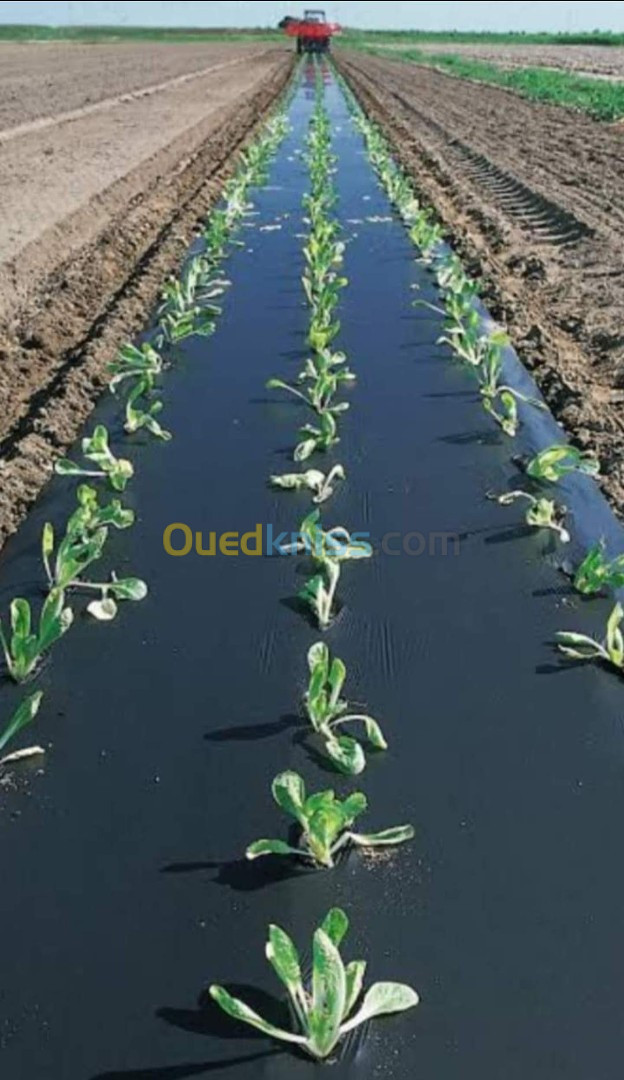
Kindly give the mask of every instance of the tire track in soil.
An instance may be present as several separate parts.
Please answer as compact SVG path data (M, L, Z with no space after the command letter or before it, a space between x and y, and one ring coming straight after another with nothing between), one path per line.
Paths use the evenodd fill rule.
M420 111L409 98L395 90L390 90L391 96L410 113L417 114L419 123L427 127L447 144L448 152L460 159L459 164L468 164L468 175L476 181L478 185L487 187L502 208L522 227L546 241L554 243L574 243L583 238L595 235L595 230L561 206L535 191L457 138L450 139L444 128L430 117Z
M339 54L337 62L370 116L381 125L400 163L408 170L421 197L452 231L452 242L472 274L483 276L483 296L495 317L507 327L527 368L532 371L553 412L577 445L595 452L602 462L602 487L620 516L624 515L624 424L621 414L624 391L624 177L619 164L624 145L621 132L564 109L527 102L506 91L469 84L434 71L348 52Z

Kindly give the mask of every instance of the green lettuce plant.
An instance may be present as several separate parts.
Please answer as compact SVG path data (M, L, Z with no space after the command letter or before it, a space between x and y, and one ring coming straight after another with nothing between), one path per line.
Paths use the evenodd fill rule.
M278 839L260 839L247 847L246 856L250 861L268 855L293 857L312 863L315 867L334 868L337 854L349 845L367 848L397 845L412 839L416 833L411 825L393 827L377 833L361 834L352 831L352 825L367 809L367 800L364 794L357 792L342 800L337 797L332 789L307 795L303 779L295 772L288 771L277 775L272 785L273 798L279 807L296 821L300 829L300 843L296 848Z
M71 608L65 606L64 590L52 588L43 604L37 629L33 629L30 602L21 598L15 598L10 604L10 615L11 633L7 636L0 620L0 642L9 674L15 682L23 682L34 672L45 652L68 631L73 621L73 613Z
M446 299L461 299L462 305L465 311L468 304L472 305L479 291L477 282L467 276L460 258L453 251L439 257L435 271L436 280L441 290L448 295Z
M563 654L570 659L580 661L598 660L603 661L611 665L621 672L624 670L624 637L620 628L624 615L624 608L618 602L613 609L608 621L605 639L600 642L586 635L573 632L561 632L557 634L558 647Z
M156 401L144 407L140 404L142 398L147 398L153 393L156 381L164 369L164 362L161 356L151 344L144 343L139 347L127 343L120 349L116 360L109 365L110 380L109 387L112 393L116 393L119 387L127 381L132 383L125 403L125 429L129 434L145 429L158 438L168 442L172 435L162 427L157 418L163 407L162 402Z
M618 589L624 587L624 555L617 556L613 561L606 558L604 541L600 541L592 547L576 571L574 578L574 587L581 593L585 595L592 595L597 594L607 589Z
M340 321L332 319L330 311L325 307L313 313L308 332L308 343L314 350L319 351L329 348L340 332L341 326Z
M216 319L223 309L213 301L223 295L230 282L222 279L216 279L211 276L213 271L209 261L202 255L197 255L190 260L179 279L171 278L164 286L161 297L162 301L158 314L159 325L163 332L165 339L172 343L176 343L192 335L210 336L216 328Z
M50 522L45 524L42 535L42 555L49 586L64 590L74 582L90 564L100 558L107 538L109 525L120 530L133 526L135 518L134 511L122 507L120 500L114 499L104 506L99 506L97 490L86 485L80 485L77 492L78 506L67 522L64 536L59 544L52 564L56 544L54 528Z
M129 379L148 379L151 386L162 373L164 366L164 361L156 349L150 343L143 343L139 348L129 343L121 347L115 360L108 365L108 370L111 376L109 387L113 394L123 382Z
M88 605L87 611L99 620L111 620L117 613L117 600L142 600L147 594L147 587L144 582L136 578L119 579L114 572L109 582L93 582L84 580L83 575L88 567L102 557L108 536L109 528L126 529L134 523L135 514L132 510L123 508L119 500L114 499L106 506L100 507L95 489L82 484L78 490L78 507L68 521L63 538L56 549L54 526L49 522L45 524L42 536L42 556L49 586L54 589L74 588L98 592L100 596Z
M575 446L560 444L555 444L543 450L532 458L526 468L526 473L534 479L546 482L555 483L570 473L579 472L594 477L598 475L600 470L599 462L589 453L580 451Z
M308 381L316 382L321 377L330 375L335 378L338 384L345 383L353 383L356 379L356 375L346 366L346 355L342 352L333 352L328 349L322 349L314 352L312 356L308 357L305 362L304 367L298 377L300 383Z
M214 208L203 228L202 233L205 245L204 255L212 268L219 266L226 258L230 246L233 242L234 223L224 208Z
M10 741L22 730L35 719L40 707L43 696L43 692L36 692L21 702L6 726L0 734L0 754L4 751ZM9 760L14 760L19 756L24 756L24 750L8 758L2 758L0 764L4 764Z
M300 463L309 459L313 453L320 451L326 452L339 442L337 422L333 413L328 411L319 415L318 425L306 424L299 429L300 440L295 449L293 457L295 461Z
M87 607L87 611L99 621L111 621L118 615L118 602L123 601L139 602L148 595L148 586L142 579L132 577L119 579L113 571L109 582L94 582L79 580L72 582L73 586L99 593L99 597L90 602Z
M293 542L281 546L280 551L284 555L305 552L309 555L317 567L317 571L300 592L298 597L309 606L317 618L319 627L324 630L328 628L333 618L333 607L337 586L340 578L341 564L345 561L371 558L372 548L368 542L356 540L344 527L338 526L325 532L320 524L320 512L317 508L302 521L297 539Z
M474 368L485 367L492 359L500 357L503 348L509 345L509 337L501 330L494 331L488 334L483 334L480 327L480 322L478 318L470 321L466 320L454 327L448 326L438 340L438 344L447 344L461 360Z
M313 503L322 504L334 494L336 481L345 479L346 474L342 465L336 465L326 474L319 470L310 469L301 473L274 475L270 477L270 481L273 486L287 490L306 490L314 492Z
M268 121L256 142L241 152L235 176L226 183L223 194L224 205L213 209L202 231L205 248L202 254L207 270L214 271L223 263L231 246L243 246L241 241L235 240L235 234L243 219L250 214L252 208L248 196L249 189L265 182L269 163L288 130L288 120L283 112Z
M134 473L133 466L129 460L118 458L112 453L109 444L109 437L107 429L104 425L98 425L95 429L93 435L82 440L82 453L85 458L97 466L96 470L89 470L81 467L68 459L58 459L55 465L55 470L58 475L67 476L79 476L95 478L106 478L114 490L123 492Z
M163 403L159 400L154 401L144 407L140 403L142 398L148 397L152 392L150 382L144 378L140 378L135 384L127 396L125 408L125 431L132 434L144 429L163 441L170 441L173 435L162 426L157 418L163 410Z
M521 402L544 411L547 406L539 399L528 396L501 382L502 374L502 353L500 349L493 349L488 352L478 371L481 395L484 408L510 437L515 437L518 426L518 410L517 403Z
M410 237L414 245L420 249L422 261L426 264L431 262L436 251L444 237L444 230L440 224L430 212L424 211L412 224L410 230Z
M363 726L367 741L375 750L387 750L387 743L378 722L367 714L349 712L348 702L341 697L346 677L346 668L344 662L338 658L331 659L327 646L319 641L308 651L309 684L304 700L306 715L315 733L322 737L327 755L340 771L349 775L357 775L363 771L366 765L366 757L362 746L353 736L342 734L340 730L351 724L358 724Z
M214 984L210 987L210 995L220 1008L234 1019L247 1024L276 1040L297 1046L316 1060L327 1059L335 1050L341 1039L363 1023L380 1016L406 1011L418 1004L418 996L412 988L403 984L387 982L374 984L364 997L358 1010L353 1014L362 994L366 965L365 961L353 961L345 966L339 951L350 924L344 911L337 908L331 910L314 934L312 953L312 974L310 986L304 984L299 955L290 937L277 925L270 926L266 955L276 974L287 990L296 1022L296 1032L281 1029L265 1020L242 1001L232 996L224 987Z
M506 506L511 505L518 500L526 500L529 504L525 516L525 520L528 525L539 529L543 528L551 530L557 534L562 543L568 543L570 539L570 534L565 524L567 511L565 507L559 505L553 500L542 497L537 497L521 490L517 490L498 496L491 496L501 505Z
M337 374L330 372L317 375L313 382L302 391L296 387L278 378L270 378L265 385L267 389L281 389L297 397L316 412L320 416L326 413L337 415L349 409L349 404L345 402L331 405L338 388L339 378Z

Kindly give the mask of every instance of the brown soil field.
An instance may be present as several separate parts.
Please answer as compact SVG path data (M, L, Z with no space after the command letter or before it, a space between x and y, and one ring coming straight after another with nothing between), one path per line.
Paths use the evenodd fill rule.
M51 472L54 459L76 438L105 382L106 366L119 346L142 326L165 278L177 264L232 168L236 152L249 138L286 83L293 66L292 49L259 45L145 45L0 45L0 477L0 544L15 529Z
M609 79L624 79L624 47L614 46L597 46L577 45L563 46L534 44L496 45L444 42L434 43L397 43L387 47L400 50L417 47L424 52L454 54L495 64L504 68L527 67L545 67L576 74Z
M448 227L450 239L475 275L482 275L484 297L497 319L507 327L525 364L533 372L554 413L579 446L594 450L602 461L603 486L617 511L624 515L624 209L623 130L564 109L529 102L502 89L466 82L431 69L341 50L338 63L371 117L380 123L403 166L409 171L424 202L433 206Z
M260 44L233 43L183 44L121 42L113 44L84 44L65 42L18 43L0 42L0 131L42 118L54 117L122 95L145 90L171 80L199 73L224 62L256 56L267 46Z

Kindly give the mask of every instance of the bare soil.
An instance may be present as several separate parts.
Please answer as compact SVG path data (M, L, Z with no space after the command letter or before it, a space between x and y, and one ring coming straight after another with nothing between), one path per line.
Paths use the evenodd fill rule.
M563 46L534 44L524 45L485 45L441 42L418 44L418 48L428 52L454 54L495 64L505 68L526 67L545 67L580 75L614 79L624 79L624 47L614 46Z
M259 44L234 43L178 44L121 42L117 44L82 44L66 42L16 43L0 42L0 134L7 128L89 106L122 94L140 91L167 81L205 70L229 60L257 56L266 46Z
M0 146L0 185L3 191L0 221L0 543L14 530L52 471L54 459L76 438L105 384L106 367L118 346L142 326L166 276L179 262L197 226L217 197L223 182L233 169L235 151L249 138L288 80L293 61L291 50L258 46L227 46L192 48L185 63L184 46L150 46L62 46L66 66L75 47L77 56L73 79L65 80L57 57L58 46L10 46L26 58L32 53L34 88L25 97L24 112L12 112L14 127L49 118L58 120L42 129L29 127ZM50 85L48 117L36 102L47 77ZM125 54L141 49L143 87L137 81L139 64ZM98 95L103 107L90 112L88 95ZM89 66L84 52L95 57L105 50L107 56ZM179 82L198 65L210 70ZM120 101L132 85L139 95ZM107 82L117 69L120 82ZM4 81L0 78L0 114ZM87 109L68 119L67 112Z
M526 366L531 369L553 411L578 445L594 451L601 459L604 489L619 515L624 515L624 173L621 166L624 149L624 131L568 110L532 103L499 88L477 85L428 69L352 52L340 52L339 65L370 115L380 123L425 202L435 207L472 272L483 277L485 298L496 317L507 327Z

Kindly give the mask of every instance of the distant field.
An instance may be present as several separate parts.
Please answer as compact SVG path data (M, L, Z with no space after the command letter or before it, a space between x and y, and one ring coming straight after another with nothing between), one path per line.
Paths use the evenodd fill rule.
M367 44L398 42L417 45L427 42L443 44L449 43L527 45L534 44L566 46L581 45L624 46L624 33L614 33L598 31L587 33L562 34L542 33L529 34L523 33L467 32L452 31L448 32L418 31L365 31L349 30L345 36L349 43L354 43L358 40L363 41Z
M551 45L546 59L543 54L544 45L506 47L472 48L466 45L448 44L447 51L438 51L424 44L419 48L410 47L404 40L400 46L387 40L383 45L361 36L341 39L343 44L401 61L433 66L459 77L499 85L534 100L579 109L600 120L614 121L624 117L624 49L608 49L608 56L616 62L608 65L608 70L596 70L600 63L595 57L596 45L558 50ZM520 54L517 60L511 55L517 48Z
M63 40L96 41L108 40L197 41L241 40L253 35L263 39L281 37L281 31L270 27L249 29L174 27L106 26L56 26L25 24L0 24L0 40ZM342 39L347 44L363 43L368 45L398 43L407 46L418 46L425 43L440 44L448 43L485 45L489 44L519 46L532 44L562 46L624 46L624 34L596 31L589 33L565 34L539 33L534 34L481 32L438 32L414 30L406 31L363 31L346 29Z
M565 47L543 44L528 44L500 45L488 43L473 44L450 42L444 45L444 53L487 62L506 68L529 67L548 67L578 75L611 79L624 79L624 46L605 48L600 45L569 45ZM423 43L420 48L428 52L440 52L440 45L432 43ZM403 43L393 43L385 46L389 49L402 51L410 46Z
M117 26L55 26L20 24L0 24L0 40L22 41L52 41L73 40L82 42L95 41L99 42L125 40L134 41L195 42L245 41L251 37L263 40L282 39L281 31L275 29L245 30L185 28L161 28Z

